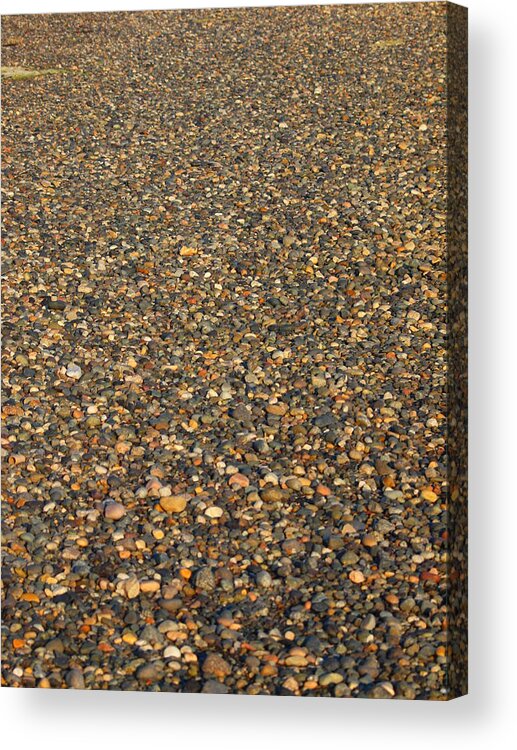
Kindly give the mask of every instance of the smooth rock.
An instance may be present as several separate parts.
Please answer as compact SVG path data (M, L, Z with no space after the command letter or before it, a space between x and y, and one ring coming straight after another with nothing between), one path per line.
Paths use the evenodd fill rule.
M180 513L184 511L191 496L185 492L180 494L175 494L164 497L160 497L159 503L163 510L169 513Z
M203 662L202 667L202 671L205 676L218 678L222 679L231 673L231 667L219 654L213 653L209 653Z
M104 518L115 521L119 520L125 516L126 510L124 506L120 503L114 501L110 501L105 503L104 508Z

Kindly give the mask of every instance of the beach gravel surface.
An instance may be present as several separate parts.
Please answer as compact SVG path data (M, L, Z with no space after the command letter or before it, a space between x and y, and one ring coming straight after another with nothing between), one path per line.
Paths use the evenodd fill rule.
M447 696L446 279L446 3L407 4L3 17L3 305L3 682L4 686L350 697L443 699Z

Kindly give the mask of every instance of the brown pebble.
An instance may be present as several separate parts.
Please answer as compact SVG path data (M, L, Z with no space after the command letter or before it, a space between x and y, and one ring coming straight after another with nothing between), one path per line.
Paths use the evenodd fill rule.
M66 679L67 684L69 688L76 689L85 689L85 685L82 671L76 668L72 668L67 674Z
M136 675L138 680L144 682L153 682L157 680L159 676L157 668L151 664L145 664L138 669Z
M296 539L287 539L282 544L282 549L285 554L289 555L293 555L298 554L304 551L304 544L300 541Z
M116 502L106 502L104 509L104 515L106 519L112 520L116 521L121 519L126 514L126 510L124 506L120 503Z
M231 673L231 668L227 662L219 655L211 652L206 658L202 666L202 671L205 676L223 678Z
M286 492L279 488L274 487L262 490L260 494L261 499L267 502L276 502L281 500L286 497Z
M188 494L184 493L180 494L171 495L167 497L160 497L159 503L163 510L170 513L179 513L186 509L187 503L191 496Z
M228 482L230 486L236 486L244 488L248 487L250 483L248 478L244 475L240 473L234 473L230 478Z
M278 416L282 416L286 414L288 409L286 405L282 403L277 403L275 404L269 404L266 408L266 412L272 415Z
M160 582L156 580L144 580L140 582L140 589L142 593L153 593L159 591L160 587Z

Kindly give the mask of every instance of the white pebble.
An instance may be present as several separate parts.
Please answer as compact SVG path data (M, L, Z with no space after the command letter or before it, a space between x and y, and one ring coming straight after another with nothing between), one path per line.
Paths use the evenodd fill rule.
M82 375L82 371L80 367L74 363L70 363L67 367L66 371L66 375L70 378L78 380Z
M223 514L223 509L217 506L211 506L205 510L205 513L208 517L213 518L220 518Z
M168 646L164 649L163 656L166 659L172 658L179 659L181 658L181 653L179 649L175 646Z

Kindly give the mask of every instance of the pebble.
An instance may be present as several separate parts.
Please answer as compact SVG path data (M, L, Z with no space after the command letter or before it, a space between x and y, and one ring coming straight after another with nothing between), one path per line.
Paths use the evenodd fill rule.
M195 576L194 581L196 588L207 591L212 591L215 587L215 577L211 567L205 566L198 571Z
M159 673L157 669L154 665L150 664L143 664L137 671L136 675L138 680L145 683L149 683L154 682L159 679Z
M376 625L376 619L374 615L370 614L363 619L361 626L362 628L369 631L374 629Z
M245 404L239 404L231 410L231 414L234 419L244 422L248 422L252 420L252 415L250 411Z
M334 672L330 672L323 675L319 678L319 684L323 687L327 687L327 686L340 684L344 679L343 675Z
M301 541L294 539L287 539L282 544L282 549L285 554L292 555L297 555L302 553L305 549L304 545Z
M204 684L201 692L211 694L227 694L230 692L228 687L216 680L207 680Z
M248 487L250 483L249 479L245 476L239 473L234 473L228 481L228 484L233 487L237 487L246 488Z
M133 599L139 596L140 592L140 585L138 580L134 578L130 578L124 582L123 587L125 594L128 599Z
M81 367L74 363L70 363L66 369L66 375L70 378L75 380L79 380L82 375L82 371Z
M160 505L163 509L165 511L169 513L181 513L186 509L190 496L185 493L177 494L160 497Z
M104 515L106 519L112 520L116 521L121 519L126 515L126 510L124 506L120 503L113 501L104 503Z
M160 582L156 580L141 580L140 583L140 591L143 593L157 593L160 589Z
M272 487L264 490L260 493L261 499L267 502L276 502L280 501L284 499L285 495L284 491L276 487Z
M224 513L223 509L217 506L211 506L205 510L205 515L206 515L210 518L216 519L222 517Z
M267 413L272 415L279 416L284 416L287 412L287 407L285 404L278 403L274 404L269 404L266 408Z
M206 657L202 665L203 674L208 677L214 677L223 679L231 673L231 667L221 656L215 653L209 653Z
M85 684L83 674L81 670L75 668L70 670L67 674L66 679L67 686L73 689L81 690L85 689Z
M257 585L263 588L269 588L272 586L273 582L272 576L268 572L264 570L260 570L256 575L256 579Z
M298 655L288 656L285 660L285 665L287 666L304 667L308 664L307 660L304 656Z
M51 299L47 297L44 301L47 308L51 310L57 310L62 311L66 309L66 302L63 300L55 299Z

